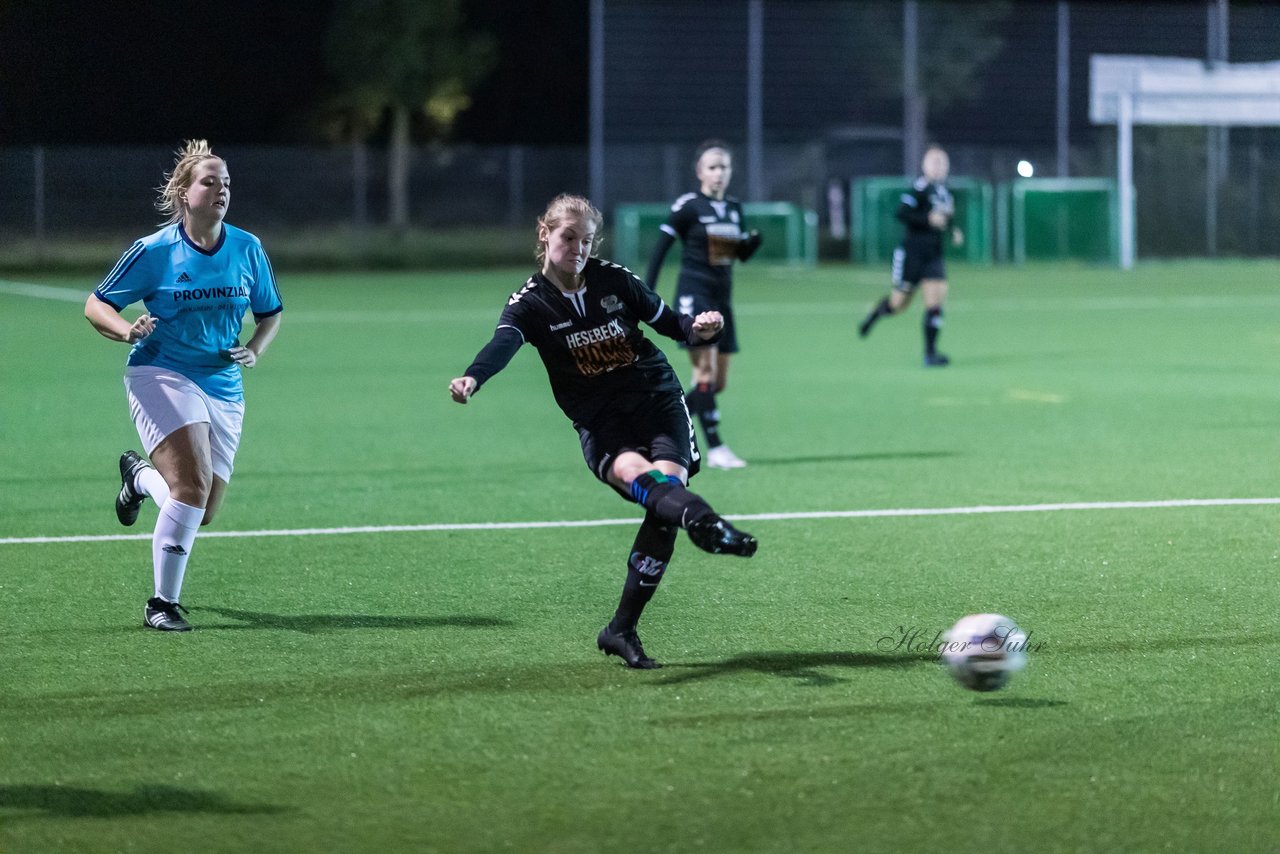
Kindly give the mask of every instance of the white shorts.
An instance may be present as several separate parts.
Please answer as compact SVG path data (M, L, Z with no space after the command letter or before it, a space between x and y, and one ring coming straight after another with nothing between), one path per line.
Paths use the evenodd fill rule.
M145 450L148 455L169 435L188 424L207 422L210 426L210 440L213 474L225 482L229 481L234 465L234 458L241 438L244 404L211 398L191 380L173 370L151 366L131 366L126 369L124 380L132 417Z

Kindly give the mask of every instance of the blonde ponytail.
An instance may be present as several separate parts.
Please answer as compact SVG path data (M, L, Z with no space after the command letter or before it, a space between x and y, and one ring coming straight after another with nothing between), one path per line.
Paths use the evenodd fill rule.
M170 225L181 220L186 209L182 196L191 185L195 168L204 161L210 159L222 159L212 153L208 141L201 139L187 140L184 148L176 153L177 157L173 170L164 175L164 184L157 188L158 198L155 206L166 219L162 225Z

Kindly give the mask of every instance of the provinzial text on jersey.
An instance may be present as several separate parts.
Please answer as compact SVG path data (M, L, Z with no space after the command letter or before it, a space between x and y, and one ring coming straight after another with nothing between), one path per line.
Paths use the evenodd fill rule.
M200 288L171 292L174 302L181 301L220 298L249 298L250 294L248 287L243 285L235 286Z

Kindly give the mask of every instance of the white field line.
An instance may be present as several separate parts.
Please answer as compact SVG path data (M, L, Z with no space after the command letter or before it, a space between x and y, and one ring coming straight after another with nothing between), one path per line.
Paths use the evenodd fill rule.
M1187 310L1197 311L1214 310L1267 309L1280 307L1280 295L1194 295L1170 297L1157 296L1035 297L978 297L967 299L962 295L952 299L951 311L977 311L981 312ZM289 312L289 323L365 323L398 324L452 323L471 320L496 320L501 311L503 296L497 295L493 308L466 309L442 308L391 311L302 309ZM862 312L867 300L850 293L848 300L775 304L765 303L745 303L736 309L737 314L749 316L823 316ZM70 302L83 302L92 290L58 287L0 279L0 294Z
M1154 311L1261 310L1280 308L1280 295L1153 297L1090 297L1060 298L1050 297L1016 298L986 297L966 298L953 299L949 311L989 313L1066 312ZM360 323L391 325L417 325L434 323L495 322L501 309L500 302L496 307L468 309L446 308L398 309L394 311L295 309L289 315L291 323L319 324ZM818 318L862 315L869 300L850 295L849 299L788 303L745 302L734 309L737 315L770 317L795 316Z
M1114 510L1273 505L1280 505L1280 498L1225 498L1140 501L1083 502L1021 505L986 505L940 508L903 508L833 511L817 511L732 515L725 517L734 521L772 521L968 515L1051 512L1078 510ZM616 519L512 522L455 523L236 531L212 531L200 533L201 538L240 538L324 536L332 535L576 528L633 525L639 521L638 517ZM0 538L0 545L151 540L152 534L137 534L16 537Z
M5 280L0 280L0 293L17 296L23 296L41 299L82 303L87 299L92 289L76 289Z

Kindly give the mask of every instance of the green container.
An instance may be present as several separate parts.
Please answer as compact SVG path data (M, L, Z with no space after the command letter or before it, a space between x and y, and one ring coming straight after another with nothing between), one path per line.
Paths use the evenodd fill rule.
M761 232L763 243L751 260L812 266L817 264L818 246L818 217L816 213L789 203L777 202L743 203L743 212L747 228ZM616 207L612 228L612 241L601 248L601 256L622 264L643 277L660 232L659 228L667 219L671 211L670 204L623 204ZM678 245L667 254L664 267L678 265L681 252Z
M1077 260L1112 263L1119 262L1119 216L1118 183L1112 178L1030 178L1016 180L1000 187L1001 258L1018 263L1034 260Z
M868 264L888 263L896 247L901 243L905 227L895 217L903 195L911 191L913 181L899 177L870 177L856 180L852 186L850 197L851 257L853 261ZM948 244L946 250L948 260L989 263L993 256L994 191L990 182L964 177L952 177L946 183L955 201L956 212L952 223L963 231L964 243L959 248Z

